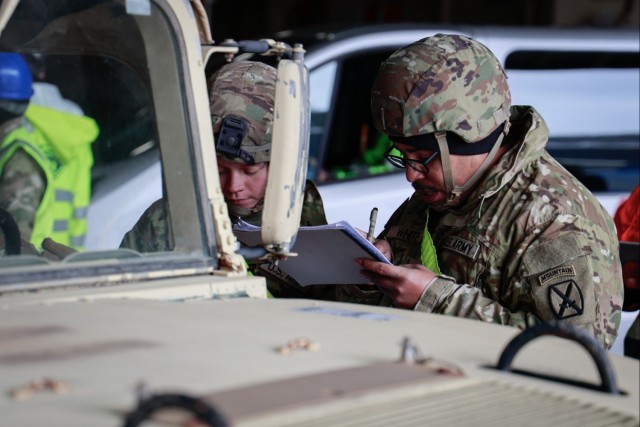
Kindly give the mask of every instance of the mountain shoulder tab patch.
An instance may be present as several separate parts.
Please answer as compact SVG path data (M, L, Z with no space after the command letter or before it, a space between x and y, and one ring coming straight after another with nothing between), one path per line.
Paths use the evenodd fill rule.
M576 276L575 269L573 265L563 265L565 266L558 267L548 271L539 276L540 285L544 285L548 281L562 277Z

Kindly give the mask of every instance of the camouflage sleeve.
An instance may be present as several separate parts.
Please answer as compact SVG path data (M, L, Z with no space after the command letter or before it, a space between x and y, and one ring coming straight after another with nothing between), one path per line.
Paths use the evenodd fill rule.
M120 248L126 248L135 250L144 253L166 251L172 251L172 237L168 219L168 214L166 204L164 199L159 199L150 206L143 214L131 230L126 233L120 245Z
M503 267L512 272L502 284L483 283L477 287L472 284L458 284L445 276L440 276L425 291L415 309L477 319L514 326L524 329L543 320L560 319L586 329L607 348L611 347L616 337L619 324L623 293L620 263L615 232L603 228L584 218L571 215L561 215L544 226L540 225L529 233L527 238L516 248L512 248L510 261ZM501 301L484 296L482 288L497 286L503 290ZM490 271L486 282L492 281Z
M309 180L306 181L300 224L302 226L307 226L326 225L327 221L321 196L317 188L313 182Z
M0 178L0 207L8 211L14 218L18 225L22 239L29 241L34 225L36 214L46 188L46 178L43 171L33 159L23 149L18 149L7 162L2 170Z

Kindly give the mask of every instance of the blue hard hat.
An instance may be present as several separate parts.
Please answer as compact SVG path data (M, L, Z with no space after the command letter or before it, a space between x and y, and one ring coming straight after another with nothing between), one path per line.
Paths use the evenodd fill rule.
M24 59L20 54L14 53L0 52L0 99L19 101L24 101L29 100L33 93L32 84L32 77L28 65Z

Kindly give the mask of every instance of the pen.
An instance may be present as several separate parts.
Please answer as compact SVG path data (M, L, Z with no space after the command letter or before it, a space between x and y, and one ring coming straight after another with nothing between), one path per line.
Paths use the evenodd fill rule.
M367 240L371 242L375 241L373 236L377 218L378 208L374 207L371 212L370 217L370 222L369 229L367 235Z

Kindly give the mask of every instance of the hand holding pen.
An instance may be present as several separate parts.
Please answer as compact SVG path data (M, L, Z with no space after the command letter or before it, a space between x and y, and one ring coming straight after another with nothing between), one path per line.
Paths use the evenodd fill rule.
M378 249L387 259L391 260L391 251L389 243L383 239L376 239L374 236L378 210L377 208L373 208L370 215L369 228L368 232L366 233L362 230L355 228L358 232Z

